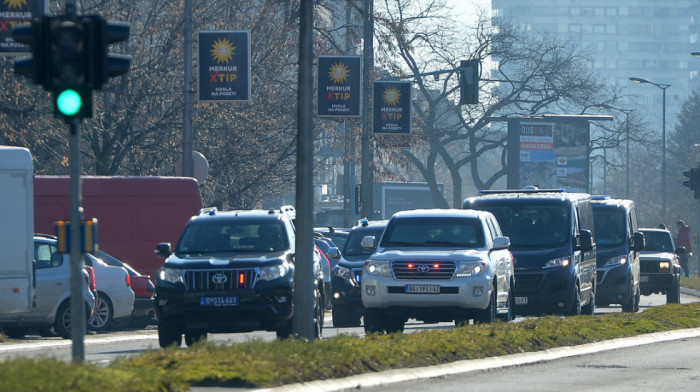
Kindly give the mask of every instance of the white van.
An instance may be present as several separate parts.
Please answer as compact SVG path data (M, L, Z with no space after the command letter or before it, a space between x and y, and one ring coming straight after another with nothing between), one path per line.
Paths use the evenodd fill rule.
M0 284L0 317L16 315L28 312L34 304L34 277L33 258L34 254L33 233L34 222L33 209L33 166L31 153L27 148L0 146Z

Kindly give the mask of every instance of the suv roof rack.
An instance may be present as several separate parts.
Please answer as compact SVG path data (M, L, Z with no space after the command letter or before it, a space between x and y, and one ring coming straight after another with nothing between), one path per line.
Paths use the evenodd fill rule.
M567 191L563 188L557 189L548 189L529 188L525 189L518 189L496 190L478 190L479 195L494 194L521 193L564 193Z

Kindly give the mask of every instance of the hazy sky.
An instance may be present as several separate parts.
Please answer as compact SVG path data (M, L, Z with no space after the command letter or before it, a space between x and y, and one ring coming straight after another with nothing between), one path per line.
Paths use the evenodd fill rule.
M464 15L465 24L469 22L469 17L474 15L474 11L475 5L479 6L482 9L490 10L491 0L444 0L449 4L454 7L456 12Z

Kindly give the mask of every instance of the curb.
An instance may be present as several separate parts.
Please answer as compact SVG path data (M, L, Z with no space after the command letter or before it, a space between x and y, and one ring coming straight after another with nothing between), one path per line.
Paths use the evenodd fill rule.
M661 332L626 338L621 338L575 346L561 347L537 352L513 354L497 357L493 357L475 360L464 360L456 362L419 368L399 369L358 375L340 379L323 380L294 384L273 388L252 390L255 392L328 392L381 386L387 384L432 378L462 373L505 367L522 365L568 357L584 355L609 350L682 339L700 337L700 328L689 329ZM192 388L191 391L206 391L207 388Z

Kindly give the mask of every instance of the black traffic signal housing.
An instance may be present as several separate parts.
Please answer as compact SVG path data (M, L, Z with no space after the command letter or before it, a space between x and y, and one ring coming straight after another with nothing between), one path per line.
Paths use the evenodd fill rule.
M694 191L694 199L700 199L700 166L683 172L683 176L688 179L683 181L683 185L689 188Z
M17 58L14 59L14 71L17 75L31 78L33 82L48 89L48 84L50 79L49 68L47 65L49 54L48 36L49 32L48 27L48 17L40 19L36 19L30 23L24 23L15 26L12 33L13 38L15 41L29 45L31 49L31 55Z
M468 104L475 104L479 102L478 98L479 88L479 73L480 63L479 59L474 59L470 60L461 60L460 63L459 82L460 92L460 98L459 105Z
M85 27L87 48L88 52L92 54L89 60L88 76L89 84L92 89L101 89L104 84L112 77L120 76L128 72L131 61L131 57L127 55L109 53L109 45L127 40L130 32L130 23L106 21L97 15L83 17Z

